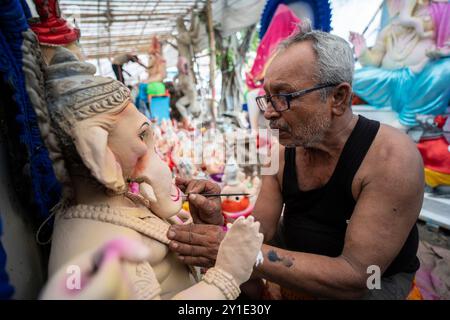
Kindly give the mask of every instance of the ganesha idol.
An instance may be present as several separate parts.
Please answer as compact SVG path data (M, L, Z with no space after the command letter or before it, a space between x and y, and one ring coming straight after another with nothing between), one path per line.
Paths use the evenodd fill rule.
M56 210L48 272L50 280L42 295L45 299L116 299L235 299L239 294L239 286L249 278L262 244L262 236L259 232L259 224L251 219L242 219L235 222L220 245L216 264L198 282L195 272L180 261L168 248L169 239L167 235L170 219L180 212L182 200L179 189L173 183L171 172L155 151L155 139L149 120L131 103L129 90L121 83L110 78L95 76L95 66L80 61L67 49L58 47L44 75L35 74L27 79L30 93L34 92L33 99L40 123L41 132L53 161L55 172L63 187L63 200ZM81 268L79 287L68 286L68 277L74 266ZM37 50L28 50L26 59L32 59ZM244 238L246 247L239 245ZM46 101L39 101L39 97L46 97ZM33 77L43 81L33 82ZM147 251L142 253L142 247L147 247ZM34 65L41 65L38 60Z
M356 55L363 67L355 71L353 89L358 96L377 108L390 107L399 114L400 125L413 126L417 124L416 116L430 114L435 115L445 113L450 100L450 40L450 2L446 0L387 0L385 4L389 21L380 32L373 48L368 48L362 35L351 32L350 39L354 46Z

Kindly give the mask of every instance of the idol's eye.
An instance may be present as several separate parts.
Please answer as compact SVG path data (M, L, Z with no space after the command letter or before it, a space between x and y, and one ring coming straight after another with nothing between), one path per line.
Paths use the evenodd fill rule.
M143 141L147 138L148 134L148 130L146 130L142 131L139 135L139 139L140 137L141 141Z

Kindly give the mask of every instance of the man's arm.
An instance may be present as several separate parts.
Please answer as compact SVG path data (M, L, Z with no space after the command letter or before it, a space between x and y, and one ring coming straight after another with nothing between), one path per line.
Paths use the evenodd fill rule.
M377 158L377 164L363 183L362 189L346 233L344 248L342 254L336 258L304 253L293 252L263 245L264 263L255 270L257 275L287 288L307 293L317 297L338 298L343 299L361 297L367 290L366 280L369 275L367 268L372 265L380 266L382 274L400 251L419 215L423 197L423 168L420 156L412 143L405 139L398 144L397 150L390 152L380 152L381 156Z
M282 182L284 167L285 147L281 145L277 142L272 141L272 143L277 143L277 147L272 146L272 150L278 150L278 169L276 174L272 175L261 175L261 188L252 214L261 225L261 231L264 235L264 242L270 241L276 233L283 206L282 190ZM266 166L270 166L275 164L270 163Z
M256 220L260 222L261 226L261 231L264 235L264 241L266 242L272 239L276 232L282 209L283 201L280 186L276 175L271 175L267 176L262 176L260 192L252 215L254 216Z

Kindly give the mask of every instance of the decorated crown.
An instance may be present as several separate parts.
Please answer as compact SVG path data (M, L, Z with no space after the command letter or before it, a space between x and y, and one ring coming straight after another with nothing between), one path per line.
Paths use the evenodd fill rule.
M51 115L55 115L58 122L63 121L70 126L72 121L80 121L104 112L115 110L119 112L131 102L129 89L122 83L111 78L98 76L94 76L96 70L95 66L89 63L79 61L72 52L62 47L58 47L54 56L46 70L46 82L48 107Z

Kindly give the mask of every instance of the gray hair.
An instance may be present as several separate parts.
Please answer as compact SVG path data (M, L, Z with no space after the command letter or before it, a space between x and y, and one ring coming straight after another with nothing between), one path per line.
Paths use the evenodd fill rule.
M339 83L346 82L352 84L354 68L354 60L352 50L347 42L340 37L324 32L316 30L312 30L311 23L307 18L298 26L299 31L281 43L278 49L284 50L295 44L305 41L312 41L313 49L316 55L316 69L313 75L313 80L319 83ZM319 91L324 101L333 88L326 88Z

